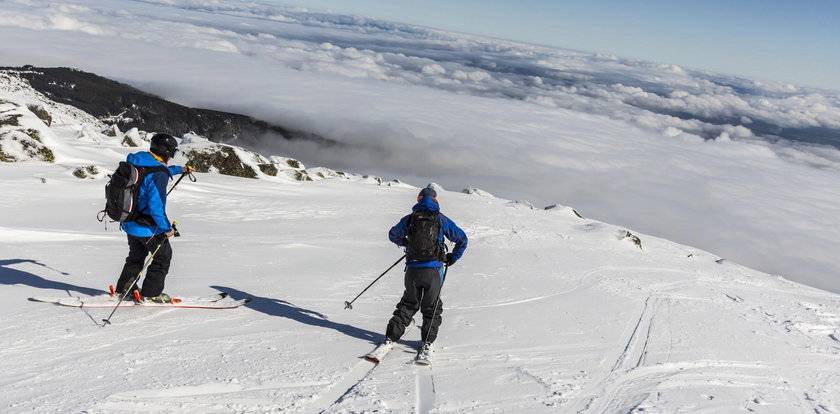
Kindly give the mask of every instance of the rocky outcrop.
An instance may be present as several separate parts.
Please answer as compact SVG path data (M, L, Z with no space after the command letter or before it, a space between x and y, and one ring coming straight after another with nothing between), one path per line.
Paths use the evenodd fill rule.
M38 116L27 107L10 101L0 100L0 162L14 162L28 160L38 160L51 163L55 161L54 152L43 143L42 133L38 128L39 123L43 125Z

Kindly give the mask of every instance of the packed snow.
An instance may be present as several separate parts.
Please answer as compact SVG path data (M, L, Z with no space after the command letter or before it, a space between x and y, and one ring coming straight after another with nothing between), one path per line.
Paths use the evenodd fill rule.
M308 182L282 175L247 179L211 173L199 174L197 182L184 181L169 195L169 218L178 221L182 237L173 240L174 257L165 292L175 295L200 296L222 291L237 299L254 298L247 306L231 310L125 308L117 311L107 327L100 322L111 310L61 307L27 300L31 296L73 297L100 294L117 278L127 251L125 237L113 223L106 228L94 218L103 205L104 175L129 153L143 149L122 147L122 137L103 136L104 127L82 120L61 105L49 106L38 95L2 91L3 110L26 114L27 103L42 103L54 119L49 128L35 116L20 117L22 127L36 130L55 155L55 164L36 160L0 164L0 308L1 412L144 413L568 413L689 412L828 413L840 411L840 296L751 269L705 251L604 222L580 217L572 207L536 208L528 202L506 200L479 189L437 188L443 212L467 232L471 241L464 257L449 270L442 294L443 320L432 367L413 365L420 330L412 330L378 366L360 358L382 340L385 325L403 289L401 268L393 269L347 310L343 306L403 253L387 241L387 230L412 208L418 187L346 174ZM95 166L99 173L83 179L73 175L78 167ZM189 145L210 145L191 138Z

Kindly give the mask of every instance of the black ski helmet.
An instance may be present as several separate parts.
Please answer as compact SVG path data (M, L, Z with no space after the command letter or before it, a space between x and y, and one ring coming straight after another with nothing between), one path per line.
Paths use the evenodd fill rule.
M158 133L151 138L150 151L155 154L168 160L173 158L177 150L177 142L174 137L168 134Z

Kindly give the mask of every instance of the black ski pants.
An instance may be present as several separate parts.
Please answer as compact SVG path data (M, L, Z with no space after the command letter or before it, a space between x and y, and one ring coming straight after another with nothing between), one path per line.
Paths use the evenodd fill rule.
M431 268L407 268L405 275L405 291L388 324L386 331L386 335L390 340L395 341L401 337L414 315L419 310L423 316L423 323L421 327L421 337L424 342L431 343L435 341L442 319L441 315L443 306L440 296L443 274L441 269Z
M148 254L155 251L160 242L160 246L147 270L140 292L141 296L148 297L158 296L163 292L165 280L168 273L172 256L172 250L169 240L165 236L149 237L139 237L127 235L129 248L129 252L123 269L116 286L118 292L135 289L137 285L129 286L138 275L142 269Z

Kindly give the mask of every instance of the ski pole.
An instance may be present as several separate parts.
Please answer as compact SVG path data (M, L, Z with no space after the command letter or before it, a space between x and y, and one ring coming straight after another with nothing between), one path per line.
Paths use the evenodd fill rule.
M404 255L387 269L369 285L361 292L351 301L345 301L345 309L352 309L352 303L357 299L374 284L382 277L398 264L404 259L405 259L406 255Z
M138 274L129 285L132 289L139 279L142 274L151 263L155 255L160 248L163 242L159 243ZM129 287L123 294L119 301L112 311L108 318L101 320L104 322L103 327L107 325L111 324L110 319L114 314L118 308L120 304L125 298L131 290Z
M191 182L196 182L197 180L194 175L193 175L191 170L188 170L188 172L181 175L172 187L167 193L167 195L169 195L181 181L185 175L189 175Z
M447 265L445 268L443 278L441 282L441 286L438 293L432 315L432 319L429 324L433 323L434 318L439 304L443 285L444 285L449 266ZM425 344L428 339L428 337L431 331L431 324L428 330L424 339Z
M153 260L156 254L166 239L164 239L159 243L154 250L151 255L146 261L138 274L128 286L133 288L138 281L145 270L146 270ZM110 324L110 320L111 318L119 307L120 304L125 298L129 293L131 289L127 288L114 308L110 314L107 319L103 319L103 327ZM176 227L177 222L173 222L172 226L175 233L174 236L176 237L180 236L180 235Z

